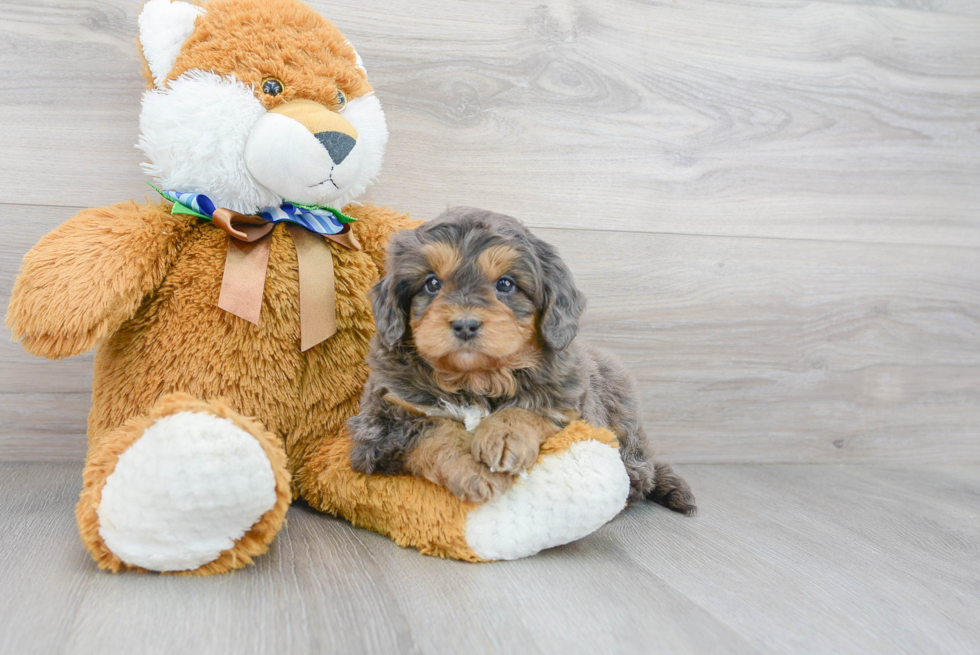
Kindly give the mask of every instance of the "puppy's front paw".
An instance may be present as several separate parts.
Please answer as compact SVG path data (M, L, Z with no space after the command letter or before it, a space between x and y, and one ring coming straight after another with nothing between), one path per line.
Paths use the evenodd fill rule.
M514 408L501 411L491 415L482 421L476 429L471 445L471 452L477 460L484 463L493 471L516 474L524 471L531 467L537 459L541 443L558 431L557 427L542 417L528 411Z
M499 495L508 488L512 480L511 475L492 472L479 462L473 461L460 460L451 472L447 475L446 486L451 492L461 500L478 503L486 502Z
M538 457L540 443L537 435L522 431L516 431L509 427L499 424L495 424L482 431L478 429L472 443L471 447L474 458L488 466L491 471L515 474L522 472L530 467Z

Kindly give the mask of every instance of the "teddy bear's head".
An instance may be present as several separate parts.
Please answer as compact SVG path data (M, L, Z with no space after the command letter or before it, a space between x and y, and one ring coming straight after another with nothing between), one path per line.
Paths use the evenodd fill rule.
M297 0L212 0L203 5L167 0L149 0L139 16L139 37L149 87L143 97L138 146L148 158L143 169L165 188L205 194L216 204L246 214L287 202L340 208L363 192L379 172L388 135L384 117L357 52L333 24Z

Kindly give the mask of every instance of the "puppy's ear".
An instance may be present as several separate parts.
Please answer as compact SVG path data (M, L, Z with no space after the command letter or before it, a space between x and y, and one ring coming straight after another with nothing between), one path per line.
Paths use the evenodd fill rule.
M407 328L407 315L401 306L396 287L394 277L389 271L372 289L370 294L377 332L380 342L386 349L392 349L403 339Z
M579 319L586 306L585 296L576 287L570 270L562 260L553 246L533 237L534 249L541 264L542 272L542 302L540 322L541 335L548 346L556 350L564 349L577 334Z

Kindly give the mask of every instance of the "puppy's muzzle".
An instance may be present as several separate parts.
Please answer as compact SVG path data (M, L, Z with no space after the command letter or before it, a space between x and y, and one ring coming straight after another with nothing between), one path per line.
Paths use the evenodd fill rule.
M480 321L468 318L466 319L459 319L451 321L451 325L454 335L461 340L466 341L473 339L477 336L481 325Z

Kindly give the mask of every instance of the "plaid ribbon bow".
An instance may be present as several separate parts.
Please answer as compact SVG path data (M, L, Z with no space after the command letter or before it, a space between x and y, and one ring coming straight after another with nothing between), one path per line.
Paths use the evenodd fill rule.
M284 221L296 224L312 232L322 235L331 235L343 232L345 224L357 220L332 207L304 205L296 203L284 203L278 207L271 207L258 211L256 215L273 224ZM186 193L169 190L161 190L150 184L158 193L174 204L174 214L189 214L211 221L216 208L213 202L206 195L198 193Z
M285 203L277 207L266 208L253 215L244 215L225 208L219 208L204 194L162 190L150 184L162 197L173 203L171 213L192 215L212 222L230 235L218 307L257 325L260 318L264 286L272 240L267 238L276 223L285 222L296 248L299 271L300 298L301 348L304 352L336 333L335 284L332 255L327 240L332 241L348 249L360 250L360 246L351 231L349 223L357 220L332 207Z

